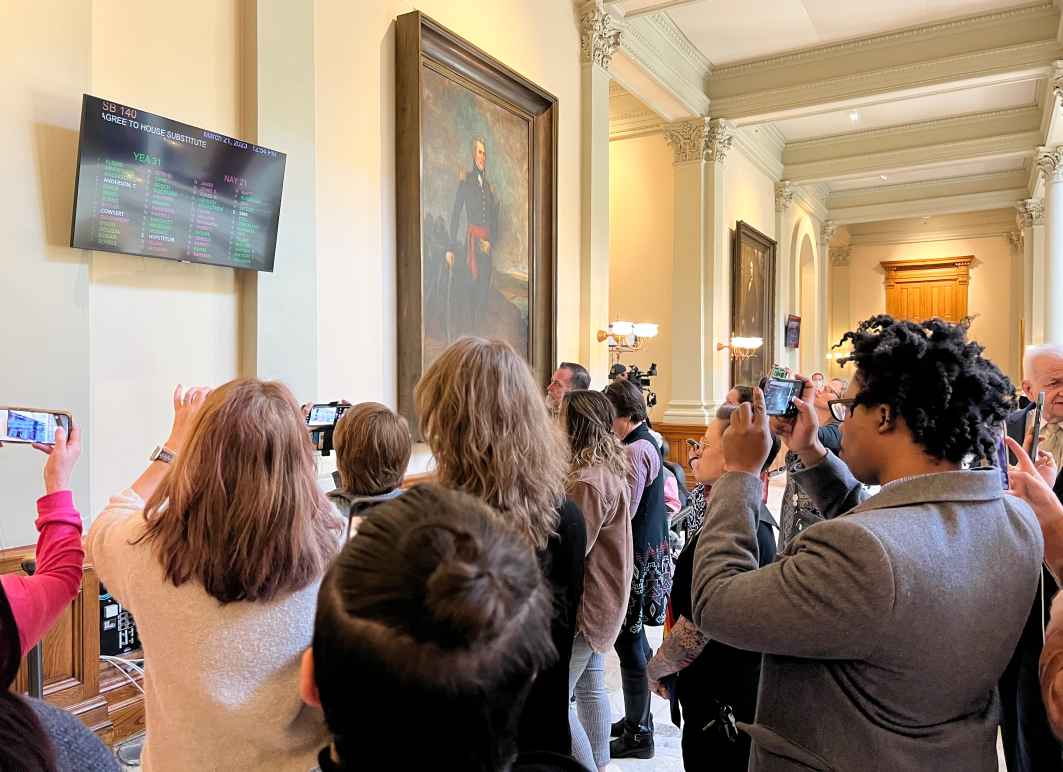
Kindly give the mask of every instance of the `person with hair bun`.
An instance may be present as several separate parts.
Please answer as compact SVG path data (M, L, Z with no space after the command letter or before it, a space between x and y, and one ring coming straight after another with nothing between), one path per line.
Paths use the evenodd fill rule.
M520 751L571 752L572 739L569 723L569 664L577 627L577 614L583 593L586 529L579 508L566 498L565 485L569 470L569 446L557 421L552 419L528 365L507 342L466 336L453 343L426 369L414 392L421 433L434 455L436 477L443 486L477 496L498 512L535 549L554 596L550 635L559 658L539 675L527 700L519 732Z
M628 462L624 449L611 430L616 413L610 402L600 391L574 390L565 395L560 407L561 424L569 438L572 454L572 467L567 488L568 495L582 511L587 531L587 547L583 598L577 618L577 635L573 646L569 686L576 699L578 718L570 712L574 757L589 769L604 769L610 761L610 705L604 681L605 655L612 649L626 614L633 570L632 532L627 481Z
M553 592L543 576L532 546L480 499L436 485L418 485L399 498L378 505L336 559L320 586L312 647L304 653L299 688L306 703L322 707L333 741L318 754L322 772L366 769L366 759L385 749L399 756L399 768L502 772L526 769L578 770L572 759L540 753L518 759L517 733L521 710L536 675L558 658L550 637Z
M934 319L919 323L877 315L846 335L857 370L843 398L829 402L831 415L841 423L842 462L819 441L814 386L806 381L795 419L775 428L802 463L793 475L825 518L797 534L774 563L761 568L756 530L761 503L760 471L772 444L762 391L755 390L753 406L740 405L723 439L725 473L714 486L695 556L693 576L693 620L705 636L742 649L764 652L755 722L738 724L753 740L749 771L801 769L874 770L996 770L999 708L998 682L1014 650L1036 594L1044 549L1039 524L1027 503L1005 493L999 468L966 468L968 459L997 461L998 442L1012 399L1011 383L967 336L968 326ZM869 499L861 483L882 487Z

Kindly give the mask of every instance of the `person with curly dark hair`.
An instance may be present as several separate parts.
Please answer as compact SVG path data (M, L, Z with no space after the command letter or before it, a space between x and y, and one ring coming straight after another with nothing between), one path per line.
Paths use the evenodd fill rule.
M749 770L830 769L936 769L995 770L999 699L995 687L1012 654L1036 592L1043 549L1041 530L1028 504L1004 492L998 468L980 468L983 458L995 461L999 430L1011 404L1011 383L967 336L967 325L931 320L920 324L877 315L846 335L857 371L843 397L830 402L831 415L841 423L843 463L819 443L813 384L806 382L795 420L776 428L803 464L793 475L826 519L803 530L771 565L760 568L756 531L760 506L759 472L772 444L763 394L757 389L753 405L740 405L722 439L726 472L715 485L695 557L692 619L706 636L737 648L764 652L755 723L738 725L753 738ZM861 483L881 485L881 492L868 499Z

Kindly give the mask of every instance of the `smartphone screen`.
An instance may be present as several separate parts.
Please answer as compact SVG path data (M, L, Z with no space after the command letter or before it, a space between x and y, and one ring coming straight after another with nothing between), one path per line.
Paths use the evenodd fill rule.
M770 416L779 416L792 415L795 411L792 402L793 397L800 396L803 385L802 381L773 378L767 378L763 385L766 413Z
M313 428L318 428L334 426L342 416L351 406L346 404L337 405L321 404L315 404L311 408L306 421L308 427Z
M0 442L13 442L54 444L57 427L61 426L69 433L69 418L66 414L13 408L0 408Z
M1036 463L1041 427L1042 415L1045 396L1045 392L1039 392L1034 412L1034 418L1032 428L1032 437L1031 446L1029 452L1031 459Z
M997 464L1001 477L1002 484L1004 491L1010 488L1008 473L1008 469L1009 455L1005 441L1006 431L1002 430L997 442Z
M307 425L313 427L331 426L335 424L339 407L325 404L313 405L307 418Z

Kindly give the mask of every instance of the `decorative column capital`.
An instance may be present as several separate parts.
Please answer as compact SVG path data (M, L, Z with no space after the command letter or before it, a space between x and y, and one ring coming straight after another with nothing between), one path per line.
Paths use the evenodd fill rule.
M1057 59L1053 64L1053 69L1051 77L1051 81L1053 93L1057 101L1057 107L1063 104L1063 61Z
M850 265L851 246L841 246L839 247L829 247L829 253L830 261L833 266L842 267L846 267Z
M1024 233L1021 229L1019 230L1010 232L1006 234L1009 245L1013 253L1021 255L1024 251Z
M673 148L674 164L693 161L711 161L722 164L733 143L733 123L719 119L711 120L707 117L700 117L664 125L665 141Z
M1044 208L1043 201L1032 199L1020 200L1016 205L1016 223L1019 230L1037 225L1042 225L1044 217Z
M838 229L834 222L830 220L827 220L823 222L820 238L823 253L828 250L830 241Z
M589 0L580 7L579 20L581 39L581 62L596 64L604 69L608 70L612 57L621 44L622 29L616 25L613 17L604 10L600 0Z
M790 180L782 180L775 183L775 196L776 212L781 213L791 206L794 195L794 189Z
M1050 150L1044 147L1040 147L1036 161L1039 170L1044 175L1046 184L1050 182L1063 182L1063 146L1058 146Z

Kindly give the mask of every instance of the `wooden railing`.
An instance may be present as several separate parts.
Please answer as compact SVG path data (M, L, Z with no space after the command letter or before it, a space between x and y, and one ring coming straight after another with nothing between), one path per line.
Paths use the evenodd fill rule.
M144 729L144 708L142 695L111 667L100 661L99 596L99 581L92 564L86 564L78 594L43 639L44 679L44 697L47 702L67 710L79 718L107 744L117 743ZM35 547L27 546L0 551L0 574L21 573L21 561L34 556ZM20 693L28 689L27 665L24 660L12 688Z

